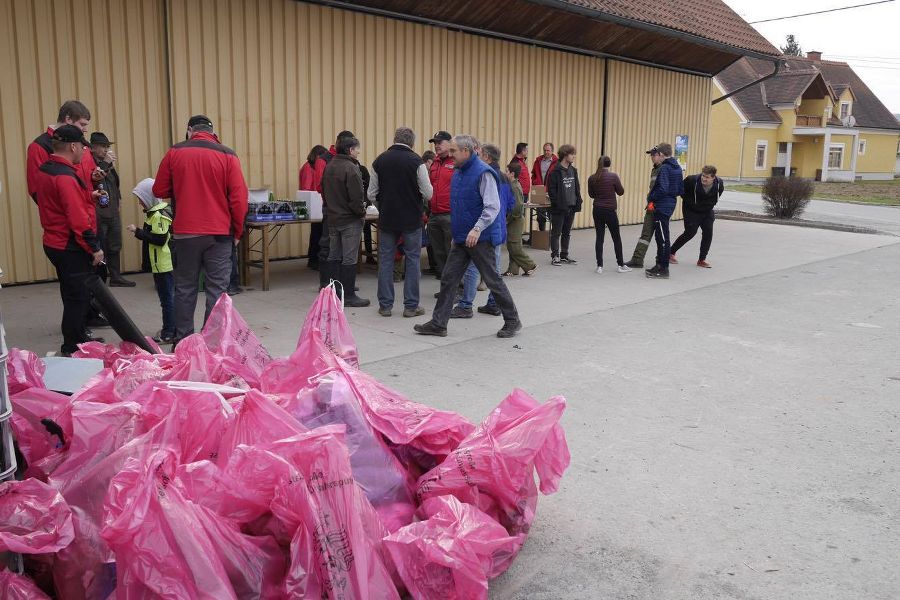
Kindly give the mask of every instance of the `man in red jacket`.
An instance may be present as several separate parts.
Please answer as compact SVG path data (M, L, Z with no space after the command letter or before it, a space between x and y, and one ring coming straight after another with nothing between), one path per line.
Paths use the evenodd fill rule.
M427 227L427 234L432 250L436 271L436 277L440 280L452 243L452 237L450 219L450 186L454 171L454 160L449 154L452 136L447 131L439 131L428 141L433 144L436 156L429 170L429 178L433 188Z
M39 168L48 161L53 151L51 139L55 130L65 125L74 125L84 133L87 133L91 118L91 113L84 104L76 100L68 100L60 107L56 124L48 127L46 131L35 139L27 148L26 171L26 177L28 192L34 201L38 183L39 173ZM98 169L92 155L89 151L83 155L80 163L75 166L77 173L84 184L92 188L93 184L103 179L103 174Z
M528 151L528 144L524 142L521 142L516 145L516 153L511 162L516 162L521 165L521 169L518 180L522 188L524 198L527 202L531 187L531 177L530 177L527 163Z
M38 206L43 233L43 246L46 255L56 269L63 303L62 331L64 339L60 354L67 356L76 351L77 345L91 340L85 327L90 304L90 294L86 283L94 268L102 263L104 257L96 232L94 201L91 192L78 174L78 167L83 157L91 154L83 149L88 145L79 126L64 125L55 129L49 141L51 152L46 162L40 166L34 175L32 195Z
M194 319L201 269L205 274L206 306L204 324L218 299L227 290L231 273L232 246L239 244L248 207L248 191L238 158L234 151L221 144L214 132L211 120L203 115L195 115L188 120L187 140L173 146L164 157L159 167L153 188L154 196L161 199L168 198L173 212L172 245L176 256L174 272L176 342L194 332Z
M535 159L532 170L532 177L531 181L532 185L539 185L546 186L551 172L556 168L558 162L558 158L554 153L554 144L547 142L542 146L543 154ZM546 209L537 209L537 217L539 230L544 231L546 227L547 216Z

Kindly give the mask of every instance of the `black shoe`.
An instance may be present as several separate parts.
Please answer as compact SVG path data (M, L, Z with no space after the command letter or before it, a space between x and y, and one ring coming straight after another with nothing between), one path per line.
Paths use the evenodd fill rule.
M106 319L101 315L96 315L88 320L86 324L89 327L106 328L111 327L107 319Z
M370 306L370 300L362 298L356 295L355 278L356 280L356 264L350 265L340 265L340 275L339 280L343 286L344 292L344 306L353 308Z
M244 289L240 287L234 287L236 288L231 288L227 289L226 293L230 296L233 296L238 295L244 292Z
M315 262L312 261L307 263L307 268L311 270L318 271L319 269L319 264L316 260Z
M338 278L340 263L336 261L327 261L319 264L319 278L320 276L319 287L320 290L328 286L332 279Z
M429 335L441 337L447 337L447 329L444 327L440 327L436 325L431 321L425 322L427 323L414 325L414 331L419 334L424 335Z
M473 318L473 312L471 308L466 308L459 306L455 306L451 311L450 318Z
M507 321L501 329L497 333L497 338L510 338L514 336L522 329L522 325L521 321L517 320L512 322Z
M439 292L435 292L437 293L434 293L434 297L435 299L439 297Z
M646 277L650 278L669 279L669 273L668 269L663 269L658 266L647 270L645 272Z
M121 279L110 280L109 287L136 287L136 282L128 280L123 278Z
M574 265L578 263L579 262L575 259L570 257L561 257L560 260L563 264L567 264Z
M624 265L633 269L638 269L643 268L643 262L641 261L637 261L633 259L625 263L626 264Z
M486 305L477 307L477 311L478 313L490 315L495 316L501 316L501 311L497 305L486 304Z
M164 334L161 330L157 335L152 338L156 343L161 344L169 344L174 343L175 339L175 333L168 334Z

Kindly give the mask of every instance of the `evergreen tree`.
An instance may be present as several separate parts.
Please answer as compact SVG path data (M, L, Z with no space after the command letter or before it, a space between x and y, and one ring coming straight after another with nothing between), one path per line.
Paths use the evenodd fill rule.
M802 49L799 44L796 40L794 35L790 34L786 36L786 45L780 48L783 54L790 56L803 56Z

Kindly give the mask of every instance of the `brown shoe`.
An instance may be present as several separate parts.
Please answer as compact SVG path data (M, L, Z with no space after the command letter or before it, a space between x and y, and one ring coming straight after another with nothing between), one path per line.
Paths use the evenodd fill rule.
M671 264L679 264L674 253L670 253L669 262Z
M415 308L408 308L404 309L403 313L403 317L407 318L411 318L424 315L426 310L420 306Z
M712 268L712 265L707 262L708 261L702 260L698 260L697 263L696 263L698 267L707 268Z

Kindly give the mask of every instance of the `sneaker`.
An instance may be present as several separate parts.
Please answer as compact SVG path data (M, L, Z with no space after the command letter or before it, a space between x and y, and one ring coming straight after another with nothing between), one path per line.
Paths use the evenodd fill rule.
M473 318L473 312L471 308L466 308L456 305L451 311L449 316L451 319L468 318Z
M597 266L596 271L594 271L598 274L602 274L603 270L603 267L601 266Z
M627 264L623 264L618 267L618 272L620 273L624 273L631 272L632 270Z
M414 331L421 335L429 335L441 337L447 337L447 329L444 327L440 327L434 324L433 321L429 321L423 324L418 324L414 326Z
M578 263L579 262L575 259L570 257L566 257L560 259L562 263L567 264L574 265Z
M633 269L639 269L643 268L643 262L636 261L632 259L626 263L624 265Z
M109 287L135 287L137 284L133 281L128 280L124 279L110 280Z
M413 308L405 308L403 312L403 317L407 318L411 318L424 315L425 313L425 309L421 307L417 307Z
M164 333L160 331L152 338L155 343L162 344L168 344L173 342L175 338L174 333Z
M501 311L497 305L486 304L477 308L477 312L482 314L486 314L494 316L501 316Z
M669 279L669 273L668 269L662 269L657 266L652 269L646 270L645 273L646 277L650 278Z
M669 259L669 263L672 264L679 264L679 263L674 253L670 253Z
M551 265L554 266L561 266L561 264L562 264L560 259L556 257L555 257L551 259Z
M512 272L510 269L502 274L503 277L509 277L516 276L519 274L516 272Z
M526 277L532 276L537 268L537 265L536 265L530 269L526 270L523 272L523 276Z
M513 322L506 321L501 329L497 333L497 338L510 338L514 336L522 329L522 325L521 321L517 320Z
M227 295L232 296L238 295L244 292L244 289L238 286L239 287L230 288L226 290Z
M698 267L707 268L712 268L712 265L707 262L708 261L702 260L698 260L697 263L696 263Z
M391 317L392 315L392 309L389 307L379 307L378 310L378 314L382 316L383 317Z

